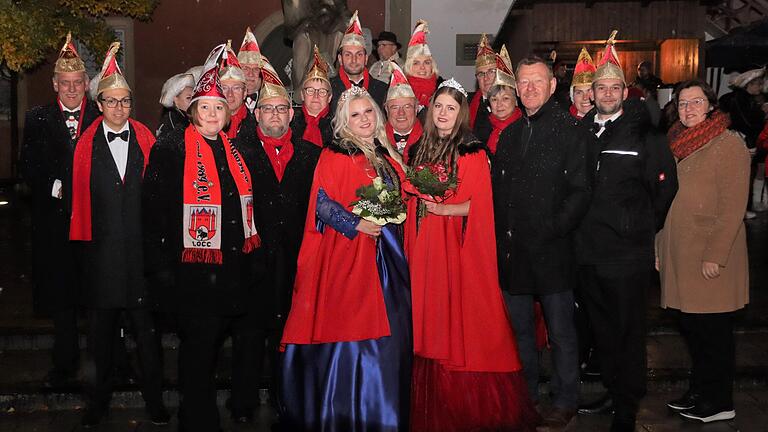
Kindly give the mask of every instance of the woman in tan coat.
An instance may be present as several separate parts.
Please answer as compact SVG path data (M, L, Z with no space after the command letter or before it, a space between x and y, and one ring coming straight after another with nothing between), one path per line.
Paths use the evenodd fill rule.
M747 201L750 166L750 157L742 139L727 129L730 122L728 115L718 110L716 95L708 84L699 80L690 80L678 86L675 96L679 119L668 132L671 148L677 160L679 190L667 215L664 229L657 235L657 250L662 289L661 306L678 310L681 333L686 341L692 361L689 389L681 398L669 402L668 406L687 418L704 422L731 419L735 417L732 394L734 360L733 312L744 307L748 300L748 269L746 239L743 221Z

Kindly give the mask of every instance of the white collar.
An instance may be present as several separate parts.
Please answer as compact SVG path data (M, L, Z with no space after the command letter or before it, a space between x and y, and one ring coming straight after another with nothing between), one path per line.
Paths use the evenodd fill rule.
M59 104L62 110L68 112L75 112L80 111L80 106L74 109L71 109L67 107L60 101L59 100Z
M393 134L396 134L402 136L410 135L414 129L412 128L408 131L405 133L401 133L393 129Z
M120 129L116 131L112 129L104 122L102 122L104 129L105 133L110 132L116 133L118 134L126 130L129 130L129 121L126 121L124 125Z
M610 117L606 119L602 120L597 117L597 115L595 116L594 121L596 123L602 127L608 122L612 122L618 119L623 113L623 109L621 109L616 113L614 114Z

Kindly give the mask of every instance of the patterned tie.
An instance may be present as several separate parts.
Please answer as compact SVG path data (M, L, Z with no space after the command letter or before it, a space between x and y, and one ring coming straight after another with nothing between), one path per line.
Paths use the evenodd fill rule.
M77 134L77 130L80 114L80 109L75 111L64 111L67 116L65 122L68 128L70 135L71 139L75 139Z

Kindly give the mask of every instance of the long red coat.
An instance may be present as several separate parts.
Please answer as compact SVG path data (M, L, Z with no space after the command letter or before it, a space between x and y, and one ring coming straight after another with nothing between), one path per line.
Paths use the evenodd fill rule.
M331 146L322 151L314 174L303 238L299 254L291 308L285 327L282 340L282 344L309 344L374 339L391 335L378 271L376 265L376 242L370 236L358 234L352 241L327 225L322 233L316 229L316 205L319 188L323 188L328 197L345 206L351 211L349 204L357 199L355 192L360 186L371 184L376 173L362 153L350 155ZM403 174L398 164L388 160L402 178Z
M416 355L440 361L447 369L459 371L508 372L521 370L513 329L508 319L498 279L489 163L485 152L476 147L458 158L458 186L455 194L445 204L456 204L471 201L469 213L466 217L441 216L429 214L422 219L417 230L417 199L409 200L405 232L405 247L410 269L412 294L414 335L414 351Z

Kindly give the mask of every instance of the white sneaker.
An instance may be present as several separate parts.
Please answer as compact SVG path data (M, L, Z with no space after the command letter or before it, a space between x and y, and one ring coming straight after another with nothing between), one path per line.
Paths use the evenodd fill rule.
M697 420L706 423L717 421L729 420L735 418L735 410L724 411L714 412L698 412L695 408L692 410L685 411L678 413L682 416L693 420Z

